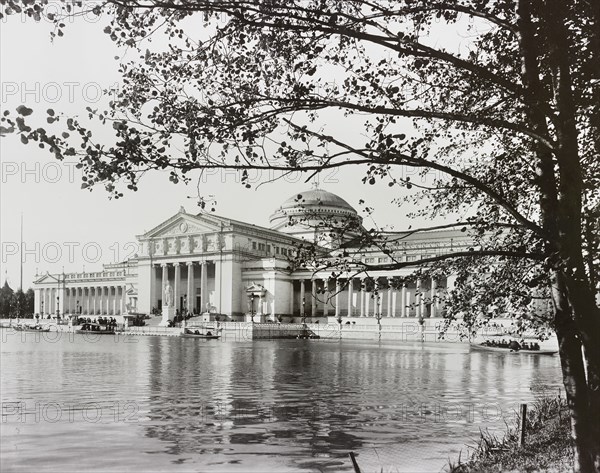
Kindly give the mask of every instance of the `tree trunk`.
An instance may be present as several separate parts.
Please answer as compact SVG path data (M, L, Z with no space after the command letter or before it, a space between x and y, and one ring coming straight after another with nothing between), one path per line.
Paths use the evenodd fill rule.
M597 465L600 439L594 434L597 430L597 417L592 416L594 412L598 412L598 398L589 388L584 367L584 361L582 353L582 341L572 313L572 307L568 299L564 275L559 272L554 271L552 284L555 309L555 325L558 342L562 373L571 419L571 435L574 442L574 471L580 473L593 473L599 471Z

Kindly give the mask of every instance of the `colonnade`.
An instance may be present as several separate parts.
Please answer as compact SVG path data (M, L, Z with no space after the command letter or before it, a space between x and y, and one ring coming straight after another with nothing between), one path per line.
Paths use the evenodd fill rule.
M154 267L156 270L160 270L161 278L161 289L156 295L156 299L161 298L162 304L164 306L166 298L165 292L167 285L173 282L173 288L174 305L176 309L188 312L193 312L196 310L202 312L207 309L209 303L208 292L208 268L209 264L207 261L197 262L190 261L182 263L175 262L171 263L163 263ZM198 270L200 278L200 300L199 307L196 301L197 290L195 278L196 270ZM182 278L182 269L185 264L187 270ZM183 296L183 304L179 303ZM214 265L217 271L218 266Z
M292 283L292 289L290 313L305 316L321 316L386 317L442 317L442 303L443 295L436 279L431 277L429 287L425 287L421 279L417 279L414 287L409 288L405 282L400 288L392 287L388 277L385 285L375 290L367 290L367 278L352 278L343 280L336 279L334 284L330 279L299 279L299 308L295 302L295 291ZM356 288L356 280L360 281L360 286ZM346 299L343 303L342 297Z
M37 289L39 294L36 312L43 315L52 314L75 314L92 316L101 315L107 315L112 316L125 314L127 305L127 289L125 283L121 285L96 285L75 287L43 288Z

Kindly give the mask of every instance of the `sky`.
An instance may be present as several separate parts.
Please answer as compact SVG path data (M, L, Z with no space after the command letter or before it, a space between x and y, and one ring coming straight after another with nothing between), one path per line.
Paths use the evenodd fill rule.
M45 150L21 144L18 135L0 137L0 199L1 285L6 279L13 289L20 286L20 267L19 260L21 215L23 220L23 288L31 287L36 274L101 270L102 263L114 263L132 255L136 237L174 215L182 205L190 213L199 213L195 198L198 194L215 196L216 214L265 226L269 225L269 217L285 199L312 187L304 175L296 175L260 185L279 176L272 173L251 174L252 189L243 188L238 175L231 171L214 171L188 185L169 183L167 173L157 172L145 175L137 192L126 192L124 198L112 201L101 186L91 192L81 189L81 176L74 162L58 162ZM69 24L64 37L50 41L51 24L46 20L39 22L20 16L0 20L0 77L2 110L15 108L23 103L43 118L45 109L51 108L75 115L85 114L85 106L97 107L102 104L101 90L117 86L119 81L117 56L122 54L102 31L106 23L106 18L81 18ZM406 218L409 208L399 208L392 201L400 196L398 190L388 188L385 184L370 186L361 182L365 170L358 168L324 172L319 179L321 188L339 195L360 211L359 199L374 208L373 218L377 225L401 230L422 222L411 222ZM350 134L362 132L352 124L346 131ZM365 226L372 226L372 220L365 220Z

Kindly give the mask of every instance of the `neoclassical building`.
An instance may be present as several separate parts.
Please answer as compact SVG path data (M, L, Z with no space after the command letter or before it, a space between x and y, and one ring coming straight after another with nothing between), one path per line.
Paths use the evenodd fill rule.
M203 318L238 321L256 320L310 321L355 318L441 317L444 292L452 283L452 276L441 280L419 280L403 284L392 284L374 294L363 279L368 277L379 280L399 280L410 273L410 269L370 271L368 275L352 273L333 281L330 271L291 270L289 258L304 241L319 242L323 253L334 252L342 245L357 258L372 265L389 263L388 256L378 248L353 248L351 232L341 241L330 228L342 221L361 225L361 218L355 209L339 196L321 189L312 189L286 199L271 215L268 227L203 212L196 214L188 213L184 208L146 233L137 236L140 251L132 258L116 264L105 264L102 271L64 274L46 274L34 280L36 312L40 314L73 314L122 317L134 314L160 313L168 299L173 312L203 314ZM394 258L401 261L412 261L469 246L469 237L459 231L444 230L395 235Z

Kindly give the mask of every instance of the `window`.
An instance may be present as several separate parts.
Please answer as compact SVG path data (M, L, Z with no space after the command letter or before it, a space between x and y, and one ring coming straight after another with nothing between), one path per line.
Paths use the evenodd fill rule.
M365 261L365 263L374 263L374 258L366 258Z
M252 249L255 250L257 249L257 244L256 242L252 242Z
M378 259L378 263L384 263L388 262L388 258L384 257L379 257Z
M416 261L417 258L416 255L408 255L407 254L406 259L407 262Z
M287 256L288 252L287 248L281 248L281 254Z
M280 254L280 248L278 247L274 247L275 251L275 254Z
M265 251L265 244L263 243L259 243L258 246L259 251Z
M267 253L271 253L271 247L270 245L266 245L266 251Z

